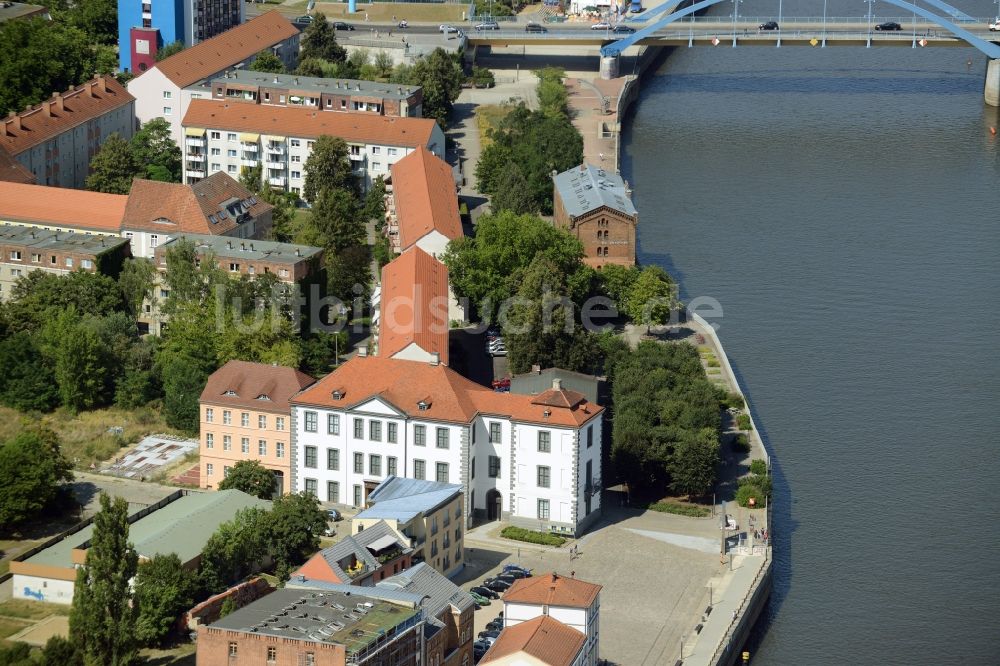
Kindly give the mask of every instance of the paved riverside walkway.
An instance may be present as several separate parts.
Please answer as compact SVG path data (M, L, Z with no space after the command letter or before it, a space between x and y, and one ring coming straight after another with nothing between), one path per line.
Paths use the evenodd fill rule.
M568 101L573 117L573 123L583 137L584 145L584 161L617 172L619 160L617 135L618 131L619 117L617 113L618 99L625 85L626 77L620 77L610 80L603 80L598 77L590 78L582 78L568 74L564 81L569 95ZM607 100L608 114L604 113L603 99ZM612 131L603 131L605 127Z

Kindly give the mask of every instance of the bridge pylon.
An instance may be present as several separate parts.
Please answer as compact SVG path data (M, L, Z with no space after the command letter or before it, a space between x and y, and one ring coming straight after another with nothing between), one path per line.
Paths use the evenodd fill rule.
M600 63L600 75L602 79L607 80L617 78L619 74L620 56L618 55L613 55L609 56L601 56Z
M1000 59L989 59L986 71L984 87L984 99L987 105L996 107L1000 107Z

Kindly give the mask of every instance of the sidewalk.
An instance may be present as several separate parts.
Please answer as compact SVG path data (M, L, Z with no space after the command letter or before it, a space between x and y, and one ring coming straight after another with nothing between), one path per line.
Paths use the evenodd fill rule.
M620 77L612 80L590 79L566 76L565 83L569 95L568 102L573 114L573 123L583 137L584 145L584 161L618 171L619 160L617 134L619 130L619 119L616 111L619 97L625 85L626 77ZM607 100L608 113L603 113L603 99Z

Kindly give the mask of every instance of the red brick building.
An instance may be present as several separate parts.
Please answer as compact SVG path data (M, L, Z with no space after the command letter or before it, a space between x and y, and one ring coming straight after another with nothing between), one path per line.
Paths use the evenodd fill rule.
M609 264L629 266L635 265L638 213L631 199L628 186L619 175L590 164L585 164L554 176L554 223L578 238L585 245L585 262L596 268Z

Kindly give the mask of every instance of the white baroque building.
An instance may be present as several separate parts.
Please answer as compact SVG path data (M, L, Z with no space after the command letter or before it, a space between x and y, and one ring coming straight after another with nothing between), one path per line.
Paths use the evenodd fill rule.
M474 383L442 364L359 355L291 400L292 490L313 492L323 501L363 507L368 493L389 474L463 485L466 515L505 520L531 529L579 534L600 514L602 407L557 384L537 396L498 393Z

